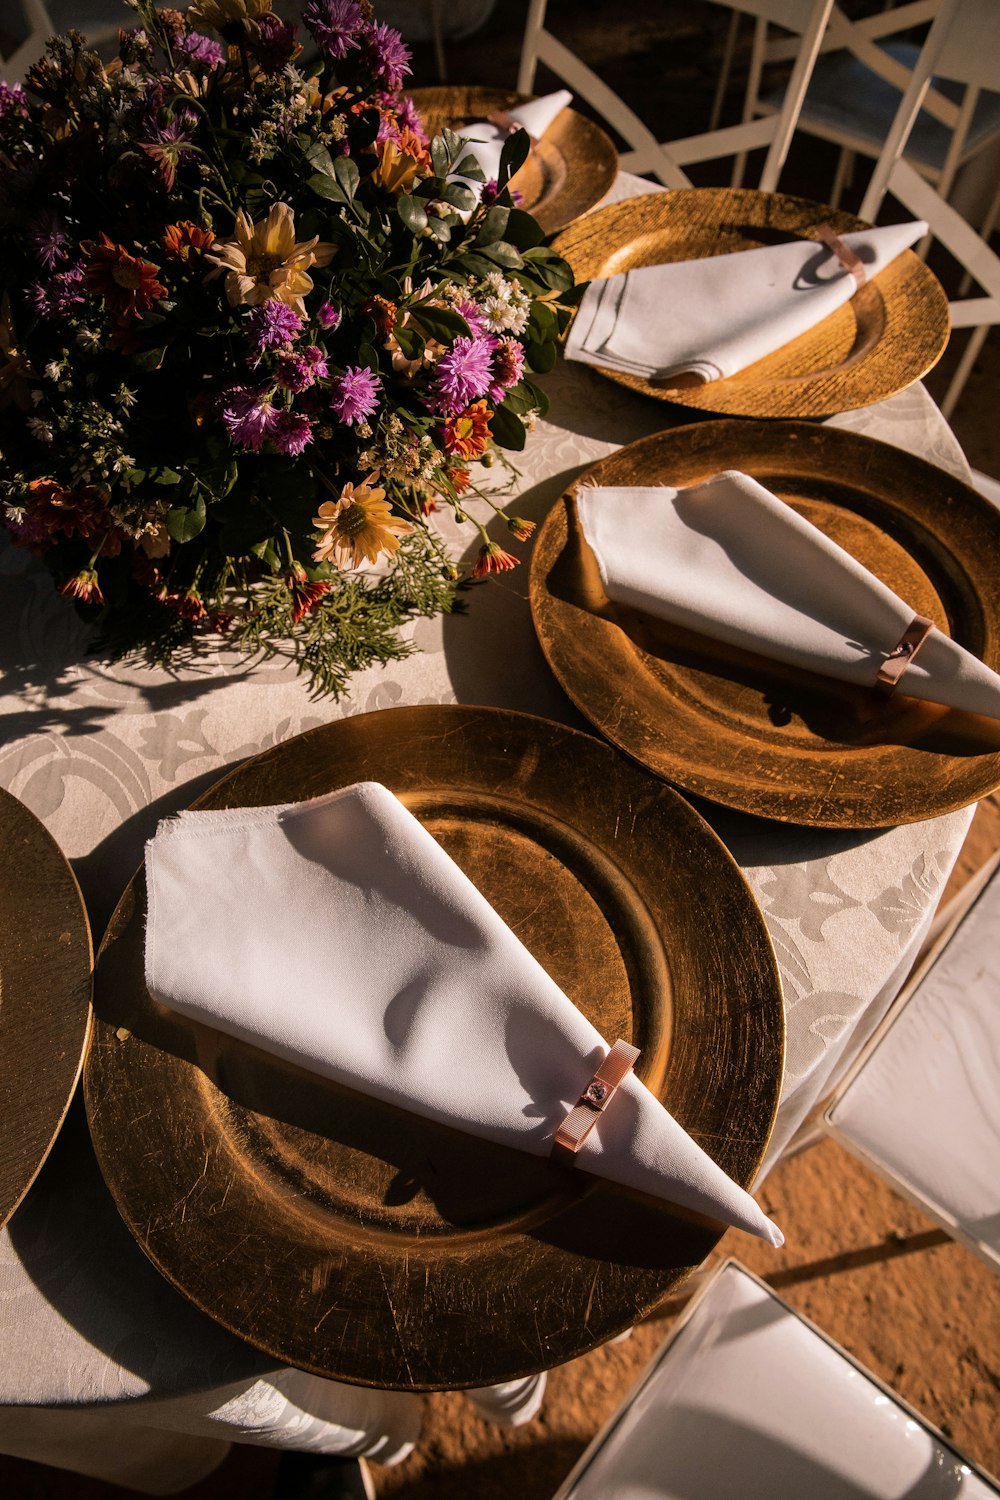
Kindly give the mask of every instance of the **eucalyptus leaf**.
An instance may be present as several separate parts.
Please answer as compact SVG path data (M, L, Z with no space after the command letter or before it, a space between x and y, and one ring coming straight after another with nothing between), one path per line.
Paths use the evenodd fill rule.
M456 182L446 184L440 196L443 201L463 212L470 212L477 206L478 198L471 188Z
M350 157L340 156L334 162L334 170L337 181L343 190L348 201L353 199L360 181L360 174L357 165Z
M484 249L483 253L486 257L505 269L516 270L521 268L523 264L522 256L518 250L507 242L502 241Z
M476 248L481 248L495 244L503 240L506 233L511 210L498 205L490 208L484 217L478 231L475 242Z
M315 171L332 178L334 174L334 161L325 145L318 141L313 143L305 153L305 158Z
M449 153L445 142L441 136L435 136L432 140L430 146L431 161L436 177L443 178L447 175L450 163Z
M397 200L397 210L401 219L408 229L415 234L422 234L428 224L428 218L425 208L419 199L403 194Z
M497 179L499 187L503 187L516 173L526 161L530 150L530 136L526 130L518 129L507 138L502 149Z
M485 182L485 175L475 155L470 152L462 157L461 161L452 169L454 173L480 183Z
M317 195L335 202L342 204L348 201L343 190L335 179L328 178L320 174L316 174L307 180L307 184Z

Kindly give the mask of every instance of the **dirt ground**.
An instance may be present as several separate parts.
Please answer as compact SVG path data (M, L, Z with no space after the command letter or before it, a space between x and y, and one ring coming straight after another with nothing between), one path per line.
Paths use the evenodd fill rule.
M762 1200L786 1231L786 1247L778 1253L734 1230L725 1237L720 1252L737 1256L915 1406L986 1470L1000 1472L1000 1280L970 1253L952 1242L833 1142L827 1142L775 1168L763 1187ZM374 1470L379 1497L414 1500L547 1500L665 1337L678 1307L670 1305L622 1343L608 1346L553 1372L543 1412L532 1424L511 1434L479 1421L461 1396L428 1397L425 1436L417 1452L399 1468ZM621 92L643 102L647 120L664 137L698 129L714 87L724 24L721 12L699 0L634 0L628 8L550 0L550 24ZM513 87L527 0L500 0L488 21L474 35L446 43L449 81ZM973 467L1000 478L1000 425L995 418L1000 377L1000 336L991 337L951 423ZM14 1500L118 1500L132 1492L0 1457L0 1493ZM273 1453L241 1446L209 1481L188 1492L191 1500L268 1500L277 1460ZM815 198L824 198L835 165L832 151L819 143L796 143L782 187ZM980 805L951 886L953 890L1000 845L1000 802L993 797ZM432 48L415 46L416 83L438 82ZM926 384L940 398L955 354L952 350ZM423 11L422 0L395 0L393 22L408 8Z

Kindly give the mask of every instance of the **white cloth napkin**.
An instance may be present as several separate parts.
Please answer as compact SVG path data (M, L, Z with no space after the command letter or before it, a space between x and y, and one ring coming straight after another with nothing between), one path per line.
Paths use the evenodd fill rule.
M667 380L686 373L706 382L732 375L807 331L852 297L858 284L831 249L818 242L798 242L706 258L634 269L607 279L590 282L566 339L566 357L645 378ZM927 224L914 222L844 234L841 241L859 257L869 280L926 232Z
M481 121L462 127L460 134L468 141L466 155L472 154L478 163L487 182L497 180L503 147L510 133L508 129L487 121ZM566 89L514 106L505 112L514 124L524 128L534 140L539 140L559 115L572 101L572 94ZM455 174L449 180L461 183L471 188L479 197L483 184Z
M147 849L146 979L151 995L164 1004L357 1090L475 1135L545 1157L551 1150L553 1135L609 1050L606 1042L538 964L438 843L386 788L364 782L306 803L252 810L188 813L161 825ZM634 1075L629 1075L577 1155L581 1168L739 1226L779 1246L783 1237L750 1196L727 1177Z
M913 618L914 611L843 549L749 476L732 470L694 487L579 488L575 504L584 535L596 558L605 592L610 599L760 655L860 685L873 686L881 665ZM905 672L897 692L971 712L1000 718L1000 676L935 627Z

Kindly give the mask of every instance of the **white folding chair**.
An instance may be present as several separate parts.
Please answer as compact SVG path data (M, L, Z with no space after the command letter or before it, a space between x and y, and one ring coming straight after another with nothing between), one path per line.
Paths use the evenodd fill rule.
M971 93L988 88L1000 93L1000 7L995 0L943 0L877 161L859 212L862 218L874 221L888 191L912 213L928 222L932 234L954 257L968 275L962 293L971 279L986 295L973 297L960 296L950 303L952 328L974 328L974 332L960 360L941 406L945 417L950 417L989 330L1000 318L1000 259L987 243L1000 210L1000 189L978 233L919 173L903 155L933 76L965 83Z
M904 1197L914 1202L950 1234L1000 1271L1000 958L995 937L1000 926L1000 858L995 858L976 898L922 975L890 1014L841 1085L823 1117L829 1132Z
M708 0L729 10L756 17L754 48L742 124L714 129L714 120L706 132L679 140L661 143L638 115L577 56L545 27L547 0L531 0L521 56L517 89L528 94L533 90L537 63L544 63L578 95L595 108L633 149L621 155L620 164L624 170L655 175L668 188L691 187L684 166L736 155L738 177L747 151L764 146L769 146L759 185L766 192L776 188L833 0ZM796 34L797 42L795 60L780 113L766 118L752 118L770 23Z
M829 200L837 206L858 154L877 159L922 50L911 34L913 28L934 20L943 0L907 0L901 4L858 19L849 19L835 3L796 127L803 133L840 145L841 153ZM948 200L959 171L1000 139L1000 93L936 77L927 91L906 147L906 160ZM766 112L781 108L783 94L780 88L763 95L759 107ZM767 49L766 62L782 60L788 56L787 43L775 42Z
M81 32L91 46L98 49L117 39L119 29L138 25L138 16L120 0L45 0L13 0L12 10L20 13L20 22L15 26L19 39L13 52L7 57L0 56L0 79L10 84L22 80L28 69L41 57L48 38L72 28Z
M727 1260L688 1307L650 1367L559 1489L555 1500L744 1500L896 1500L995 1499L1000 1490L892 1391L735 1261Z

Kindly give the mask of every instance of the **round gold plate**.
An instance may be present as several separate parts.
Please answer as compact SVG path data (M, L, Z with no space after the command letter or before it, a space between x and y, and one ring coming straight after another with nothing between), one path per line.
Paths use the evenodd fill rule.
M807 333L728 378L692 386L653 384L637 376L602 368L601 374L642 394L707 411L731 415L766 417L817 417L864 406L889 397L918 380L936 364L948 342L950 326L947 298L937 279L913 251L906 250L840 308ZM562 233L551 247L569 262L578 280L610 277L636 267L704 258L801 238L815 241L818 227L829 223L839 234L868 227L862 220L808 200L755 190L711 188L649 194L601 209Z
M598 204L616 180L618 169L618 154L611 140L598 125L569 107L560 114L540 140L510 184L522 195L522 207L534 216L546 235L555 233ZM445 127L460 132L464 126L486 119L491 113L506 111L532 96L488 88L443 86L411 90L410 94L430 135Z
M96 1030L85 1073L85 1098L97 1153L120 1210L144 1251L175 1285L215 1319L285 1362L330 1377L387 1388L455 1388L510 1379L565 1361L630 1325L680 1282L719 1240L721 1228L525 1153L502 1149L354 1094L153 1005L143 985L144 884L140 873L126 890L102 945L97 968ZM725 1169L744 1186L752 1182L770 1132L782 1075L784 1023L779 978L763 919L738 868L711 830L679 795L594 738L530 716L461 706L420 706L345 718L288 741L229 775L196 804L216 808L302 800L363 779L380 779L429 828L561 986L608 1038L632 1039L642 1050L638 1073ZM452 1067L473 1066L457 1035Z
M868 828L918 821L962 807L1000 786L1000 723L902 696L884 703L871 692L781 665L650 619L606 601L592 554L578 532L573 486L553 507L538 534L531 565L530 598L534 623L545 655L560 684L587 719L641 764L689 792L759 816L805 825ZM722 420L669 430L629 445L584 472L575 484L689 486L727 469L741 469L786 501L912 605L993 668L1000 669L1000 513L983 497L945 472L897 448L828 426Z
M6 1223L34 1181L61 1126L75 1090L90 1029L92 957L89 925L81 893L69 864L45 827L18 799L0 789L0 1226Z

